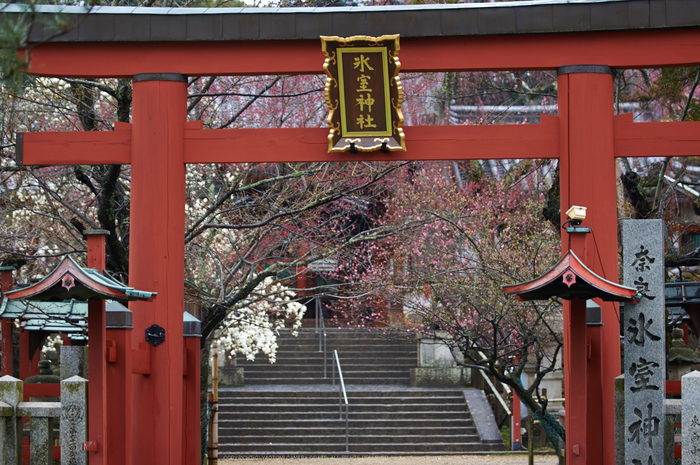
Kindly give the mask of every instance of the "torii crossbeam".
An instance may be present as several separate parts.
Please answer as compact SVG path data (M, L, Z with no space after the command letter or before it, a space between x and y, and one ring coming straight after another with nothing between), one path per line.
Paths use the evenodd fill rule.
M154 303L134 303L134 343L143 342L144 329L155 323L166 329L166 342L152 350L151 376L134 376L134 464L198 464L198 438L188 438L183 452L182 319L184 268L184 176L186 163L517 158L559 158L562 212L573 204L589 207L587 223L597 240L581 260L594 272L610 281L618 281L615 157L682 156L700 155L700 123L633 123L630 115L614 116L612 69L700 65L700 13L670 0L580 4L520 4L516 6L438 5L389 8L343 8L299 10L200 10L104 9L88 16L57 43L38 43L50 32L33 30L29 72L42 76L134 77L132 124L116 124L114 132L86 133L26 133L18 141L18 154L25 165L131 163L130 286L159 292ZM400 32L402 71L558 70L558 116L542 116L541 124L516 126L405 127L407 151L390 153L327 154L327 129L253 129L203 130L200 122L186 122L186 75L321 74L323 61L318 35L380 35ZM620 374L618 317L611 303L603 302L603 336L594 346L589 364L598 382L587 381L587 402L567 406L567 450L569 464L614 464L613 379ZM569 340L585 336L586 327L570 326L569 304L564 307L566 363L570 368ZM577 386L566 380L566 399L575 399Z

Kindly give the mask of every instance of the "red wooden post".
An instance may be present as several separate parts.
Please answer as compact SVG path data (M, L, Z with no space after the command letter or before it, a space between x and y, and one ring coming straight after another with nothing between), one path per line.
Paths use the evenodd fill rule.
M106 454L108 447L106 429L107 431L107 404L106 359L105 300L88 300L88 361L89 365L88 404L89 425L88 441L96 444L97 447L90 451L88 457L90 465L101 465L107 463ZM105 238L108 232L103 230L84 231L87 236L87 266L103 273L105 266Z
M596 455L594 451L589 448L587 408L588 396L587 382L588 362L586 326L586 301L575 299L565 306L565 342L568 334L569 357L566 361L564 369L565 373L566 439L566 451L567 463L572 465L592 463L588 461L588 457ZM585 257L587 249L586 238L586 232L581 233L570 233L568 237L571 250L576 254Z
M121 465L129 465L133 464L132 427L132 378L133 374L131 353L132 349L132 314L127 308L113 301L106 309L106 372L107 386L106 395L109 400L106 411L108 428L106 434L107 443L111 445L106 451L107 461L112 464Z
M188 313L184 313L184 353L183 406L183 438L182 443L183 465L200 465L201 459L201 430L200 426L201 404L200 400L201 392L201 326L199 321Z
M512 411L511 432L511 444L512 450L522 450L521 433L521 423L522 419L521 410L521 402L514 390L513 393ZM529 437L530 439L532 435L530 433Z
M13 375L13 356L12 331L13 321L9 319L3 319L0 323L1 330L2 344L0 351L2 355L1 363L2 364L0 376ZM13 288L12 275L14 267L0 267L0 297Z
M25 380L26 378L30 376L30 365L31 363L29 353L29 333L20 328L19 333L19 376L21 380Z
M38 363L41 355L41 351L37 349L31 355L31 335L29 331L26 331L20 328L20 339L19 362L19 369L20 379L24 380L30 376L38 375L39 373Z
M617 222L613 138L613 90L611 69L603 66L560 67L558 82L560 129L560 151L561 204L563 213L572 205L586 206L588 215L584 225L593 229L586 254L573 250L592 271L610 281L618 282L617 243ZM601 361L601 389L591 391L584 401L585 408L592 410L582 418L600 416L603 425L594 431L601 439L589 440L591 444L602 444L602 450L580 449L586 442L586 421L577 420L570 410L579 408L576 398L581 394L572 394L571 389L587 387L574 380L586 372L586 303L573 301L564 305L565 349L565 366L567 441L567 458L574 463L586 463L585 456L589 456L589 463L613 464L615 460L614 439L614 378L620 374L619 324L614 305L609 302L602 302L603 325L601 329L600 347L594 349L607 355ZM568 249L568 236L562 235L562 250ZM571 448L580 443L578 456Z
M183 140L186 117L186 77L175 73L135 75L133 80L132 123L130 253L130 285L138 289L147 289L158 292L157 298L150 302L133 302L130 307L133 312L133 342L136 347L145 340L145 330L155 324L165 329L165 342L151 349L151 375L135 375L133 397L133 438L134 456L141 463L152 465L170 465L182 463L183 396L183 341L185 186L185 169L183 157Z
M601 399L603 394L602 383L602 362L603 358L600 349L602 344L601 340L602 334L602 326L587 326L586 330L587 338L587 393L588 399ZM594 402L589 401L587 416L587 434L588 448L589 452L588 457L589 463L603 463L603 437L600 433L603 413L599 403L597 406Z

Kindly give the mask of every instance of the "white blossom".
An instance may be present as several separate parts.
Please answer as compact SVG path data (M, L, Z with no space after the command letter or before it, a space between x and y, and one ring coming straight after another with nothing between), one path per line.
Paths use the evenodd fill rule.
M222 325L222 329L218 341L229 359L233 359L236 352L240 353L253 362L256 355L261 352L266 355L271 363L275 363L276 357L278 331L288 326L294 335L301 326L303 315L306 307L295 300L296 293L270 276L258 285L251 295L239 303L230 313Z

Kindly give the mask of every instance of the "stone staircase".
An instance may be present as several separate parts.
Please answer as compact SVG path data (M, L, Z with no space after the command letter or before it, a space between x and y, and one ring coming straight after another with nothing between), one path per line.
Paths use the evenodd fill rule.
M333 360L332 355L334 348L338 351L344 378L346 384L390 384L409 385L409 369L417 367L417 344L409 339L398 340L384 337L381 332L355 329L327 328L326 377L324 379L324 353L319 351L319 335L312 329L302 329L295 338L287 332L281 333L278 341L277 362L271 365L264 356L258 357L254 363L239 357L238 366L244 368L246 385L290 384L294 385L307 384L326 384L331 382Z
M221 457L265 456L398 455L435 455L479 453L503 450L503 443L483 443L465 404L465 394L462 388L413 388L408 386L409 370L416 366L416 344L409 341L392 341L367 331L328 329L328 353L338 350L348 395L348 419L340 409L339 387L330 384L332 357L328 357L328 378L323 378L323 354L318 352L318 339L313 330L303 330L297 339L283 334L279 340L277 362L271 365L266 360L239 363L245 370L245 388L223 387L219 393L219 453Z
M348 395L349 408L348 423L348 442L346 448L345 417L340 414L338 393L334 391L307 391L297 392L275 391L221 391L219 402L219 452L220 456L299 455L435 455L458 454L503 450L503 444L483 444L465 405L465 399L461 390L403 388L395 390L349 390Z

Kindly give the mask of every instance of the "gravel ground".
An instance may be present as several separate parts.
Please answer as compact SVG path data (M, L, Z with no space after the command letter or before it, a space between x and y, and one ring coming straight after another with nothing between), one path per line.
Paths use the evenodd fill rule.
M219 465L335 465L525 465L529 462L526 454L513 454L503 455L495 454L493 455L464 455L442 456L401 456L347 457L323 457L267 458L253 458L219 459ZM533 462L537 465L557 465L558 461L555 455L536 455Z

